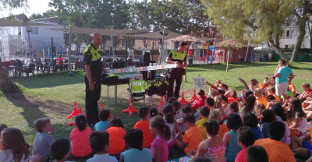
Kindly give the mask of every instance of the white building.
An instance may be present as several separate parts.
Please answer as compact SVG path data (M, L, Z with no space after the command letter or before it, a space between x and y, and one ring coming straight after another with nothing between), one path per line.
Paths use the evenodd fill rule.
M0 33L2 45L2 54L6 57L22 56L26 57L31 55L28 54L30 50L36 57L42 57L44 53L46 57L51 56L51 37L53 37L53 44L54 48L57 53L65 52L64 43L65 42L64 37L64 32L59 30L53 30L50 28L63 28L63 26L57 17L47 18L43 18L30 21L23 13L24 20L20 20L16 17L17 21L28 21L33 23L48 24L52 24L45 26L35 26L29 27L25 26L13 27L0 27ZM16 15L19 16L21 15Z

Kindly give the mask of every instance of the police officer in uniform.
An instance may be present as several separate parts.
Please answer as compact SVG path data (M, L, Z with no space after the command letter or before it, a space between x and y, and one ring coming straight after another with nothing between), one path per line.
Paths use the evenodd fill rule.
M86 96L85 103L87 119L90 126L92 127L96 124L95 123L99 121L98 116L98 100L100 99L101 91L101 77L102 71L101 56L99 53L99 46L102 42L102 37L99 33L96 33L92 34L92 39L91 44L88 45L85 50L83 54L84 55L85 71L86 71L85 80L86 87L85 92L86 90Z
M185 72L185 68L187 64L186 59L187 59L187 55L185 53L187 49L187 43L183 41L179 47L178 51L171 51L168 56L166 60L166 63L169 64L176 64L177 66L177 68L170 69L169 72L169 78L168 76L169 83L167 95L167 99L173 96L177 98L179 98L179 94L180 88L182 81L182 76ZM173 94L174 83L176 80L176 84L174 93Z

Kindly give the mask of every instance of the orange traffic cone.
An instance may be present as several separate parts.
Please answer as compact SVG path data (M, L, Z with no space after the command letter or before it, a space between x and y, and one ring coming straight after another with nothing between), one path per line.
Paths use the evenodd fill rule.
M66 119L69 119L79 114L79 110L78 112L76 101L74 103L74 107L72 113L66 117L68 118Z
M132 112L133 113L138 111L134 109L132 104L132 100L130 99L129 103L130 101L129 106L126 110L122 110L123 113L129 113L129 116L132 116Z
M81 106L79 109L79 113L82 113Z
M186 100L184 96L184 92L182 92L182 99L180 101L181 106L185 105L183 104L188 104L190 102L186 101Z
M68 122L68 126L73 126L74 124L74 122L70 122L69 124Z
M162 107L164 103L163 96L161 96L161 100L160 104L157 108L158 111L161 107Z
M191 102L194 102L195 100L199 100L198 99L196 95L196 89L194 89L194 92L192 97L190 98Z
M105 109L103 107L103 103L101 101L100 106L100 110L101 110Z

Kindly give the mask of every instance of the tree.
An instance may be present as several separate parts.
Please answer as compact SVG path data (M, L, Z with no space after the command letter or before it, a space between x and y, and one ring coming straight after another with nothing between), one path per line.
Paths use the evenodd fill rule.
M287 60L284 53L281 51L279 43L280 38L280 34L282 30L282 26L285 22L293 13L293 11L296 6L298 2L293 0L268 0L264 1L254 0L224 0L222 4L217 0L202 0L202 2L206 8L207 14L210 15L217 27L226 37L238 40L239 41L246 42L247 37L247 33L251 33L248 31L254 31L254 36L253 40L260 42L264 41L269 42L273 49L283 58Z
M56 14L53 10L49 10L41 14L39 13L40 14L35 14L35 13L30 16L29 19L32 20L41 18L52 17L56 16Z

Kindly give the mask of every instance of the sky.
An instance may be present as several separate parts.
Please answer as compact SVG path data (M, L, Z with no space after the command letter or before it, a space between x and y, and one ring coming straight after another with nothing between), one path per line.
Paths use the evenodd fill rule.
M6 17L10 15L10 14L17 15L15 14L20 14L24 13L25 15L29 17L31 15L35 13L37 14L39 13L43 13L48 10L52 9L53 8L48 6L48 5L51 0L28 0L28 8L25 7L16 9L0 9L0 18Z

